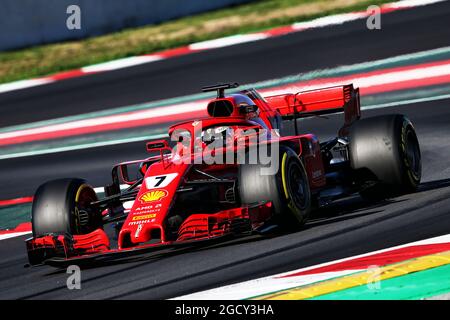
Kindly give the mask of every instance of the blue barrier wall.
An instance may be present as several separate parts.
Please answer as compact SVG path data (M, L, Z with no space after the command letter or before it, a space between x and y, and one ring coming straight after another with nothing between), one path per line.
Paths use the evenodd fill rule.
M253 0L0 0L0 50L12 49L60 41L77 39L99 35L127 28L157 23L196 13L207 11L236 4L252 1ZM81 30L69 30L65 24L69 16L66 11L69 5L78 5L81 10Z

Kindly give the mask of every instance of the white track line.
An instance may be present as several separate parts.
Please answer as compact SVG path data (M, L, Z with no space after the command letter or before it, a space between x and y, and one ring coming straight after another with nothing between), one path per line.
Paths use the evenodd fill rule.
M446 243L450 243L450 234L431 238L389 248L375 251L329 262L265 277L208 290L185 295L178 297L172 299L177 300L234 300L247 299L256 296L279 290L287 289L329 279L347 274L358 272L358 270L347 270L335 272L329 272L307 275L295 276L284 278L285 276L342 262L356 259L407 247L419 245Z
M377 86L402 82L407 81L418 80L450 75L450 63L426 67L416 67L412 66L409 69L400 71L388 72L381 74L369 76L361 76L359 77L350 75L342 77L342 80L328 82L324 79L316 84L308 85L308 81L284 85L274 89L260 90L267 96L281 94L287 92L296 92L304 90L308 90L317 89L325 87L342 85L344 83L342 82L351 83L356 87L363 88L369 88Z
M0 139L5 139L29 135L46 133L91 127L96 127L99 125L122 123L135 120L148 119L179 114L184 111L201 111L206 109L202 102L196 101L194 102L186 103L164 107L160 107L142 111L136 111L124 114L120 114L89 119L81 120L35 128L9 132L3 133L0 134Z
M0 234L0 241L12 238L21 236L32 233L31 229L30 231L22 232L9 233L5 234Z
M93 65L81 68L82 71L87 73L110 71L130 67L146 63L158 61L163 59L163 57L156 55L149 55L147 56L142 56L130 57L111 61L103 63Z
M101 147L123 144L131 143L135 142L148 141L156 139L161 139L169 136L166 134L158 134L160 135L144 136L132 137L128 138L103 141L88 143L83 143L75 145L70 146L56 147L50 147L46 149L35 150L18 152L7 154L0 155L0 160L26 157L30 157L39 155L50 154L72 151L78 150L82 150Z
M186 47L192 53L201 50L206 50L223 47L255 41L263 40L277 35L270 34L272 30L267 30L262 32L230 36L191 44ZM108 62L87 66L79 69L80 74L74 73L74 77L84 73L87 74L97 72L102 72L114 70L162 60L168 58L162 55L156 54L131 57L114 60ZM327 16L304 22L295 23L290 26L294 32L337 25L367 17L371 13L365 12L351 12L349 13L339 14ZM5 92L32 87L58 81L57 74L43 78L18 81L4 84L0 84L0 93ZM396 10L406 9L434 4L440 2L447 0L405 0L381 5L381 8L386 8ZM186 55L186 52L181 53Z
M433 4L446 1L448 0L404 0L402 1L401 1L390 3L383 5L383 7L390 8L394 8L398 9L403 8L408 8L424 6Z
M269 37L267 34L261 33L254 33L256 34L251 34L235 35L227 37L206 41L195 43L188 46L192 50L201 50L214 49L239 44L256 41L266 39Z
M301 22L293 24L292 27L297 30L320 28L336 25L344 24L344 23L352 21L359 19L365 18L370 14L364 12L362 13L348 13L329 16L318 18L311 21Z
M0 93L2 93L21 89L30 88L32 87L50 83L55 82L55 80L48 78L43 78L41 79L34 79L17 81L9 83L4 84L0 84Z
M192 102L140 111L136 111L127 113L75 121L35 128L2 133L0 133L0 140L25 136L39 134L91 127L96 127L99 125L122 123L135 120L148 119L159 117L179 114L181 110L190 111L200 111L204 110L204 100ZM351 83L360 88L368 88L385 84L390 84L413 79L425 79L440 76L450 75L450 64L441 64L441 65L426 67L412 67L406 70L385 73L380 75L356 77L344 77L346 82ZM286 92L297 92L303 90L307 90L330 86L341 85L343 81L329 82L323 82L309 86L307 82L301 82L294 84L281 86L280 88L261 90L264 95L274 95Z

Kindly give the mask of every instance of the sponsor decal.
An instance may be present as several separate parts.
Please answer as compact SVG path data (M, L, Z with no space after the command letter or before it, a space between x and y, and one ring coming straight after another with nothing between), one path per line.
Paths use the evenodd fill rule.
M154 210L146 210L135 212L133 212L133 215L144 215L142 214L148 215L153 214L155 217L157 212L158 214L160 211L160 209L156 209Z
M138 224L138 226L135 233L135 238L138 238L141 231L143 227L141 223L139 226Z
M141 207L137 207L133 212L133 215L137 215L152 214L158 213L161 211L162 205L161 203L158 203L154 205L146 205Z
M128 226L131 226L144 224L151 223L155 222L155 219L146 219L148 220L144 220L132 221L128 223Z
M168 195L168 193L166 190L162 189L157 189L159 190L155 190L147 192L143 194L139 197L139 199L143 204L145 203L149 203L157 201L159 201Z
M168 173L170 174L166 174L160 175L147 177L145 180L146 186L148 190L159 188L163 188L169 185L178 175L178 173Z
M148 210L157 209L162 207L162 205L163 204L159 203L154 205L149 205L138 207L135 209L136 213L139 211L144 211Z
M132 221L137 221L142 220L155 218L156 216L156 214L146 214L148 215L133 216Z

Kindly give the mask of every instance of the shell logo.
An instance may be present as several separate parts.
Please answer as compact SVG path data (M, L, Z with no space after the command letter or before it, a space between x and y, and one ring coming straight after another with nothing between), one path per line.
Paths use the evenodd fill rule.
M156 201L160 201L160 200L168 195L168 193L166 190L160 189L162 190L155 190L147 192L140 196L139 199L141 202L142 203L148 203Z

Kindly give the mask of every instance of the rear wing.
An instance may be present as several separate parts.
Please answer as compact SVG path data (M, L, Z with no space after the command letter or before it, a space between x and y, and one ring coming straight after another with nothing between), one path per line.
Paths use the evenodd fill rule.
M339 133L341 135L345 135L349 126L355 121L359 119L361 115L360 108L360 99L359 90L351 85L336 86L299 92L295 94L284 94L265 97L268 104L278 111L283 119L288 120L294 120L301 118L333 113L340 112L344 112L345 119L344 124ZM297 121L295 121L295 133L298 135Z

